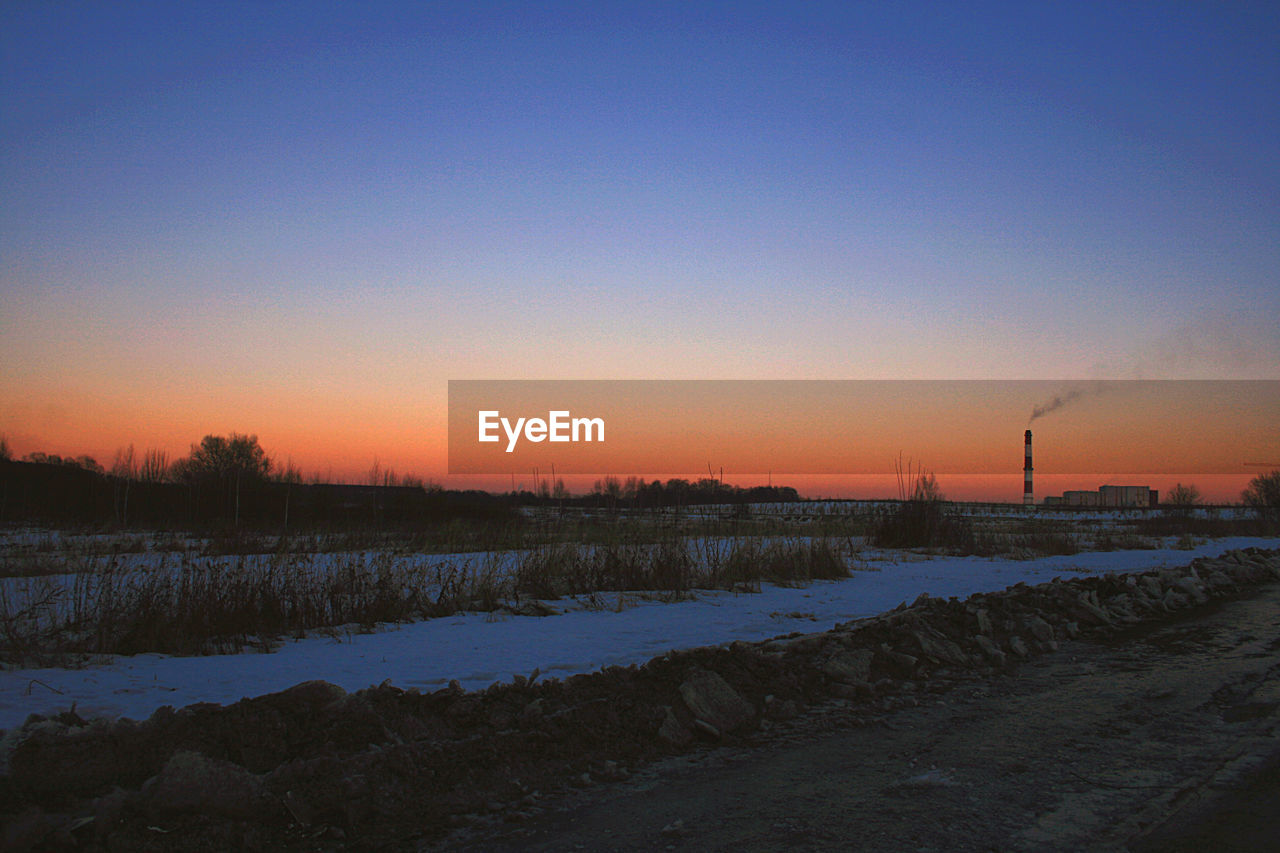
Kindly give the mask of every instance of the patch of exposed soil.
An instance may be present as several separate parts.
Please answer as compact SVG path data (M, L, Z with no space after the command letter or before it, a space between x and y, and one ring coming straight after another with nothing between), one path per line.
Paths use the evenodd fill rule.
M672 653L645 664L554 681L531 679L470 693L454 688L425 695L385 685L351 694L319 681L231 705L162 709L147 721L87 722L71 717L31 722L13 736L0 788L7 846L101 849L408 849L435 843L522 847L650 849L656 844L695 849L861 846L869 848L1068 849L1103 839L1129 839L1160 826L1183 808L1188 795L1243 769L1272 734L1275 619L1280 553L1249 550L1175 569L1020 586L962 601L931 599L821 633ZM558 812L574 787L617 798L603 811ZM1223 764L1221 744L1254 744ZM621 817L624 802L635 803L635 820Z

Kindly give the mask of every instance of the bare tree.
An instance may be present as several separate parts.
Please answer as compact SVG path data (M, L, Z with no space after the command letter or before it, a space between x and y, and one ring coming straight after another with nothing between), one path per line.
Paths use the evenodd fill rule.
M151 484L163 482L168 478L170 471L169 461L167 452L160 450L148 449L144 455L139 472L139 478L142 482Z
M1280 468L1265 474L1260 474L1254 477L1242 494L1245 504L1255 509L1260 517L1267 519L1275 519L1280 513Z
M1177 507L1189 508L1200 503L1202 499L1199 489L1194 484L1183 484L1178 482L1164 498L1164 503Z
M130 444L127 448L121 448L117 449L111 471L112 475L124 480L132 480L137 479L138 467L136 461L134 445Z
M115 480L114 487L116 502L116 511L121 525L128 525L128 506L130 490L133 482L137 479L137 466L134 447L131 443L127 448L117 449L111 472Z
M613 504L622 494L622 483L617 476L609 475L604 478L603 485L604 493L610 500Z
M293 464L290 457L282 466L277 466L277 470L272 474L271 479L276 482L291 484L299 484L303 482L302 470Z
M625 500L633 502L638 498L645 484L643 480L634 475L627 477L623 484L622 495Z

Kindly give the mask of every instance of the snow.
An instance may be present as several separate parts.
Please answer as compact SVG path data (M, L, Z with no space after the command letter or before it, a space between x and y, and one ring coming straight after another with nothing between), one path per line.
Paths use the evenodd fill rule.
M564 677L609 666L641 663L673 649L763 639L793 632L811 632L888 610L923 593L942 598L996 590L1021 582L1035 583L1065 577L1183 565L1196 556L1212 556L1236 547L1280 548L1280 540L1237 537L1212 541L1190 550L1167 549L1086 553L1029 560L923 556L890 551L863 551L861 564L870 568L844 580L819 582L803 588L764 586L760 593L699 592L693 599L670 603L629 594L608 593L550 603L562 613L544 618L506 614L472 613L389 627L374 633L314 632L303 640L285 640L274 652L186 657L152 654L116 657L78 669L46 668L0 670L0 730L19 726L30 714L55 714L73 705L80 716L144 719L164 704L179 707L198 702L231 703L243 698L281 690L306 680L321 679L353 691L388 680L397 687L435 690L455 679L465 688L476 689L540 670L542 677Z

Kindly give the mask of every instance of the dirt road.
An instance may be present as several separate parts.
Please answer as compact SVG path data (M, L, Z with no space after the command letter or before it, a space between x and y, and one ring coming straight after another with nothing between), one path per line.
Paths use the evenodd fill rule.
M1280 652L1280 583L1261 586L1249 597L1210 606L1184 618L1124 634L1103 644L1072 641L1006 675L930 685L917 706L882 714L833 704L788 727L762 733L752 745L665 761L617 785L585 790L569 802L545 803L543 814L484 836L452 837L446 846L490 850L677 850L720 851L829 850L1250 850L1273 849L1280 832Z

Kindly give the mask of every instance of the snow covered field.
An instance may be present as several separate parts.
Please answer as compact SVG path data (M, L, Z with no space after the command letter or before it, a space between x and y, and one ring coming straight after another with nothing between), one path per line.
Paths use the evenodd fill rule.
M1039 583L1057 576L1133 571L1185 564L1193 558L1249 546L1278 548L1280 539L1238 538L1217 539L1187 551L1170 549L1087 553L1029 560L946 557L867 551L860 555L876 571L859 571L846 580L818 582L803 588L766 587L759 593L701 592L692 600L668 603L625 595L620 610L616 593L552 602L560 614L543 618L489 613L468 613L387 628L375 633L315 632L305 640L286 640L275 652L189 657L150 654L116 658L81 669L12 669L0 672L0 729L17 727L32 713L51 714L74 706L80 716L145 718L162 705L179 707L198 702L228 703L320 678L352 691L387 681L402 688L438 689L454 679L470 690L539 670L543 677L563 677L608 666L640 663L675 648L759 640L786 633L824 630L839 622L878 613L923 594L945 597L1002 589L1017 582Z

